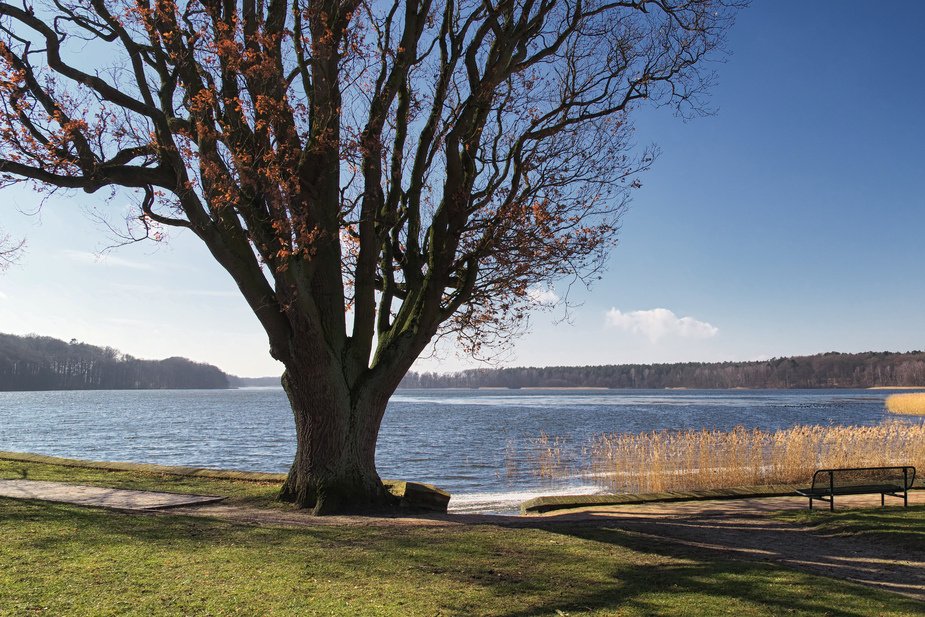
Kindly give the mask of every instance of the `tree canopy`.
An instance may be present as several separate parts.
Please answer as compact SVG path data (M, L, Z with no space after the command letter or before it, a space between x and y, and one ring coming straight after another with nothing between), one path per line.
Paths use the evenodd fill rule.
M682 115L698 113L712 76L704 64L720 50L738 2L718 0L445 0L370 1L350 0L55 0L45 3L0 3L0 174L5 184L26 181L48 190L126 188L138 197L133 237L160 237L166 227L182 227L197 235L232 277L269 336L270 353L286 366L285 381L295 413L300 446L284 495L306 506L349 501L352 495L384 495L374 469L374 444L386 401L409 367L436 335L452 334L473 353L517 331L544 286L568 276L591 281L603 266L638 174L650 165L655 151L637 148L629 115L643 102L674 106Z

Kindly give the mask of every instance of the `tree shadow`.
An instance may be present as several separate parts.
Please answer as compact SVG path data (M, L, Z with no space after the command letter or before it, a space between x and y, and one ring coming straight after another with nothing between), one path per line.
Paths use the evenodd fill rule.
M858 584L852 593L873 599L876 595L872 587L910 597L908 608L911 614L925 614L925 561L921 552L903 552L892 546L864 538L820 536L807 529L759 515L744 517L709 516L701 517L637 516L618 519L591 515L586 522L547 527L551 532L642 552L691 560L681 565L660 566L661 571L670 573L668 580L691 592L722 596L782 609L832 615L868 615L849 601L832 604L832 595L819 593L840 587L842 580ZM808 588L794 582L781 582L790 578L786 572L809 572L817 580Z
M608 565L611 580L601 581L592 592L561 588L562 601L528 609L510 610L505 617L523 617L581 610L630 608L648 615L659 605L652 597L683 592L713 603L718 597L746 605L761 605L773 613L805 612L849 616L871 615L871 606L878 606L879 589L911 598L898 601L909 614L925 614L925 555L914 547L908 550L872 539L817 535L809 529L760 515L730 517L722 515L692 516L637 515L624 517L586 513L580 519L566 515L563 519L503 517L498 522L511 527L530 528L598 544L606 554L607 546L664 559L653 564L639 563L638 559L623 563L618 558ZM577 565L554 554L536 554L530 555L531 562L573 567ZM465 517L472 523L487 524L486 516ZM872 604L865 608L857 604L859 597ZM542 573L538 573L533 585L542 585ZM841 581L857 584L848 589ZM553 577L546 584L557 585Z

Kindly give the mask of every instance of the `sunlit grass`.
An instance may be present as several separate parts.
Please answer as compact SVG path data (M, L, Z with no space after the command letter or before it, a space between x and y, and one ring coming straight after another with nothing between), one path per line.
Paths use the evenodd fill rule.
M896 617L921 613L921 603L900 596L765 563L719 560L688 552L669 541L637 536L607 524L595 525L546 522L535 529L489 525L330 525L301 528L262 527L202 517L129 515L93 508L0 497L0 615L35 615L172 617L176 615L327 615L397 617L446 615L503 616L571 615L641 617L660 615L709 616L727 614L767 616L788 615L879 615ZM8 461L0 463L0 478L32 478L155 490L191 491L230 495L225 504L267 505L275 487L259 483L84 469ZM544 467L550 474L568 462L568 442L543 436L550 451ZM919 537L898 517L893 524L910 539Z
M925 415L925 393L921 392L911 393L895 394L891 395L886 398L886 406L891 413L913 415Z
M638 434L617 433L592 437L571 457L564 451L564 440L545 435L528 441L523 451L509 445L508 457L521 456L522 460L508 462L508 470L527 471L535 476L552 479L583 477L614 493L640 493L714 489L758 485L801 484L810 481L814 471L823 468L905 465L925 466L925 424L895 423L869 427L845 426L797 426L772 432L737 427L731 431L707 430L661 431Z
M235 615L277 617L320 615L386 617L474 616L535 617L560 615L614 617L749 615L768 617L783 615L882 615L892 617L920 614L923 604L901 596L764 563L737 560L725 561L688 553L674 544L636 536L607 525L555 525L533 529L488 525L263 527L189 516L131 516L97 509L0 498L0 616L50 615L74 617L113 615L155 617Z

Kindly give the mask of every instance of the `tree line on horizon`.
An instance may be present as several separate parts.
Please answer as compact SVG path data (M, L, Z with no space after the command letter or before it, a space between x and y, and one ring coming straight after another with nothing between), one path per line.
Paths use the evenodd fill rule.
M73 340L67 342L50 337L33 335L23 336L0 334L0 391L95 390L144 389L224 389L230 387L229 376L213 365L195 362L186 358L174 357L161 360L145 360L136 358L110 347L100 347Z
M925 386L925 351L913 351L903 353L889 352L838 353L832 352L808 356L782 357L764 361L711 363L635 364L591 366L528 367L485 369L470 369L453 373L409 372L402 382L400 388L544 388L573 387L627 389L654 389L677 388L704 389L807 389L830 388L911 387Z

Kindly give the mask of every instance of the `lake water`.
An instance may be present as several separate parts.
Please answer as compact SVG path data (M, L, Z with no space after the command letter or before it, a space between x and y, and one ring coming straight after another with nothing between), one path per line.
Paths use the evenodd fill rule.
M772 430L798 425L876 425L895 417L886 412L884 401L890 390L715 391L673 390L401 390L391 399L378 444L377 463L381 477L419 481L442 487L453 495L450 510L504 512L516 509L520 502L537 495L563 493L595 493L600 489L581 478L558 480L554 483L530 476L509 477L505 464L506 449L524 447L525 439L545 434L565 437L576 454L587 437L604 433L711 428L725 430L740 426ZM93 460L118 461L285 473L295 452L294 423L282 389L247 388L235 390L0 392L0 450Z

